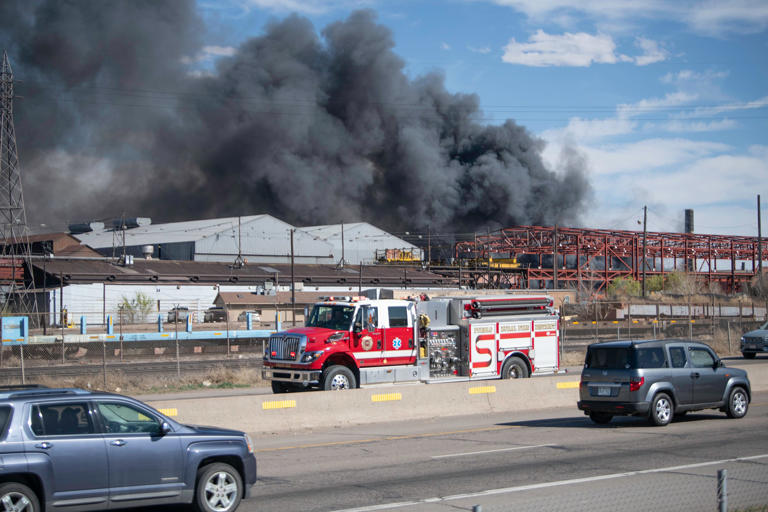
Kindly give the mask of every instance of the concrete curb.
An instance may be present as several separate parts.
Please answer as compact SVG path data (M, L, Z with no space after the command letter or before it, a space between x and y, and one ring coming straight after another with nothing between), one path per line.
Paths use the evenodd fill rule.
M579 394L578 386L579 376L573 374L525 379L378 386L341 392L313 392L269 395L224 396L178 400L147 401L153 407L177 412L176 418L184 423L213 425L256 433L278 433L314 428L342 427L347 425L489 413L507 412L511 413L557 407L572 407L575 415L580 414L576 407ZM750 378L753 391L768 391L768 373L752 371Z

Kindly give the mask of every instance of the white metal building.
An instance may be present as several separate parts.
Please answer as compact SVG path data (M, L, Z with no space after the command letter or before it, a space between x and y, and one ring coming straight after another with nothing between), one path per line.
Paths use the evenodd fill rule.
M125 230L99 229L83 233L72 233L78 240L106 256L130 255L136 258L149 257L166 260L234 262L239 255L249 263L289 263L291 253L291 231L294 230L294 260L296 264L337 264L343 257L346 264L374 263L377 250L412 250L421 255L418 248L368 223L356 223L298 228L269 215L258 215L158 224L154 224L148 219L129 224ZM344 242L342 245L342 225L344 234Z
M322 225L299 228L301 232L307 233L318 239L331 244L335 261L339 262L342 258L342 251L345 263L354 264L371 264L376 262L376 252L389 250L412 251L419 259L423 259L419 248L401 239L368 223L360 222L347 224Z

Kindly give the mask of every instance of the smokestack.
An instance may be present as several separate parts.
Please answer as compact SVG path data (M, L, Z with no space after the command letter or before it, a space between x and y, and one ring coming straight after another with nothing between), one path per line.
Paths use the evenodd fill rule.
M685 219L685 225L684 229L686 234L694 234L694 209L684 209ZM686 272L691 272L695 270L695 259L686 257L684 264ZM686 244L687 247L687 241Z

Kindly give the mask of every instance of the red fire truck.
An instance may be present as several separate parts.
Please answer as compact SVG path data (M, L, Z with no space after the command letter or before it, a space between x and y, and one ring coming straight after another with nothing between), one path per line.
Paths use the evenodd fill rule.
M263 379L271 381L273 392L278 393L316 387L327 390L347 389L374 383L505 378L523 378L535 373L553 373L559 369L559 318L551 297L506 295L493 297L443 297L424 300L408 300L331 297L314 305L304 327L278 332L271 336L264 357Z

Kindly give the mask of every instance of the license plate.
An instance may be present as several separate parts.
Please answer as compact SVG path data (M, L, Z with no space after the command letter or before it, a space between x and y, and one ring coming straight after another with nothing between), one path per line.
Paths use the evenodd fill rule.
M611 396L611 388L609 387L601 386L597 388L597 395L600 396Z

